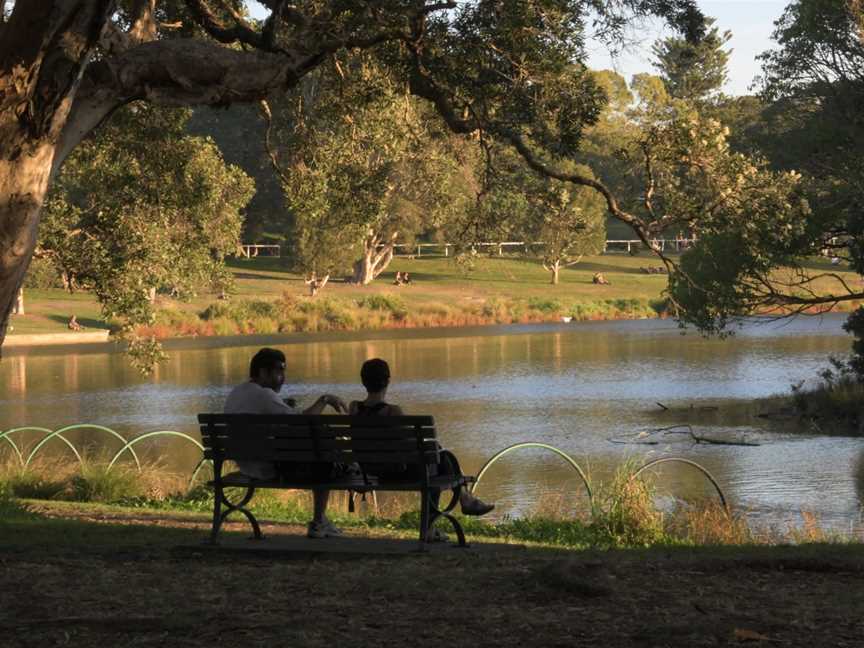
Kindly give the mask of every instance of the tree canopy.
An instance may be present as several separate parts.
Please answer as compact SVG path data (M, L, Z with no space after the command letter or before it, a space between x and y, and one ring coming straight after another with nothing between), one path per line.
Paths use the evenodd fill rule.
M652 51L655 57L654 64L660 74L669 95L678 99L684 99L704 106L722 92L722 87L728 79L727 69L730 53L724 47L732 37L731 32L727 31L721 34L717 27L713 26L714 20L709 18L706 22L706 35L696 43L680 37L667 37L654 44Z
M363 54L344 57L333 65L320 68L278 105L272 142L281 152L276 163L282 172L286 203L294 217L289 239L298 271L320 277L347 273L355 283L365 285L381 273L392 259L395 242L410 242L415 235L440 227L472 197L460 183L460 170L451 135L436 121L428 106L408 94L406 86L372 58Z
M64 161L83 139L124 105L136 100L173 106L214 105L257 101L291 88L340 50L377 49L393 70L409 80L411 92L430 101L456 132L494 131L527 153L525 137L553 152L573 151L585 126L595 120L603 96L584 69L584 36L589 25L610 42L635 15L659 14L692 39L700 37L705 23L693 0L622 0L603 4L590 0L540 0L530 3L468 2L422 0L355 0L286 2L262 0L270 15L259 23L247 19L240 0L212 3L208 0L16 0L0 19L0 342L4 337L9 314L36 245L42 208L49 188Z
M67 285L90 289L97 295L106 317L120 324L141 367L147 367L157 350L152 341L138 339L134 334L135 325L153 323L153 297L160 291L182 299L204 289L223 293L232 281L222 262L226 255L234 253L240 244L241 210L248 203L255 185L238 167L226 166L213 142L184 133L190 111L135 104L122 110L98 135L79 146L66 162L47 200L39 246L40 255L49 259L65 276Z

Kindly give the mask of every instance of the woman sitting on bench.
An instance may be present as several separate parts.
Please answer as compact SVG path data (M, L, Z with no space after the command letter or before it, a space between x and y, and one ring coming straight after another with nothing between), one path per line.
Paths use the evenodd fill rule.
M365 361L361 369L361 381L368 393L364 401L352 401L349 405L349 415L390 416L404 416L403 410L398 405L386 403L385 399L390 380L390 372L388 363L380 358ZM365 467L368 471L383 480L399 480L420 479L417 465L399 466L376 465ZM479 516L487 513L494 509L494 504L487 504L463 488L459 494L462 514ZM440 461L437 466L439 475L461 475L458 462L453 454L447 450L441 450ZM430 541L442 541L447 538L436 529L430 531ZM433 504L437 507L441 492L433 493Z

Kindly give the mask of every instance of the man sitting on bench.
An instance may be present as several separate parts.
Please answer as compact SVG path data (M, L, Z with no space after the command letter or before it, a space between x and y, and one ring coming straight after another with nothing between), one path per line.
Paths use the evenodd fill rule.
M224 414L297 414L295 408L282 400L278 394L285 380L286 357L280 350L262 347L253 357L250 364L250 380L235 387L226 399ZM281 464L273 462L251 461L238 461L238 467L243 474L255 479L268 480L277 479L284 474L292 478L305 477L312 479L326 479L331 476L333 464L325 462L311 462L306 465L294 463ZM329 497L329 490L315 489L313 493L314 511L312 520L309 524L307 534L311 538L339 537L343 532L328 520L325 515ZM345 403L336 396L324 393L316 402L300 413L319 415L328 404L338 412L346 412Z

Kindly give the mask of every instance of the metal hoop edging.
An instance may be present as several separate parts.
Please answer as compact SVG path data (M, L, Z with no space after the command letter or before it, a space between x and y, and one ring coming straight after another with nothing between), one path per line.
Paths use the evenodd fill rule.
M717 481L709 471L699 464L689 459L678 457L667 457L660 458L650 461L639 468L631 475L630 480L634 479L647 469L660 464L670 462L682 463L693 467L700 471L709 481L714 487L719 497L721 503L728 516L730 512L725 496Z
M593 505L593 493L588 478L575 460L569 455L563 451L555 447L548 444L537 442L523 442L512 445L501 450L491 457L483 466L480 470L474 483L471 488L471 492L474 493L483 476L496 461L505 455L513 451L524 448L539 448L549 450L566 460L570 465L579 475L586 489L590 501Z

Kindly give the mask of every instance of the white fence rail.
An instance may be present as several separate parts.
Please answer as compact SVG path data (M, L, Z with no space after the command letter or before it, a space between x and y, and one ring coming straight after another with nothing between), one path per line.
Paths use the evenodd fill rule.
M413 244L395 244L394 256L401 257L443 256L449 258L457 244L449 243L415 243ZM478 251L489 250L501 257L506 252L529 252L530 248L542 246L543 242L506 241L502 242L482 242L474 243L470 246ZM281 245L265 244L243 244L240 249L240 255L245 258L251 258L260 256L277 258L281 256ZM631 253L634 249L638 251L645 246L640 239L620 239L618 240L607 240L604 245L604 253L624 252ZM682 251L694 244L695 238L657 239L651 240L663 251Z
M243 244L240 248L240 256L247 258L262 256L278 258L281 256L281 249L280 245L264 244Z
M449 257L456 245L452 243L417 243L413 244L395 244L394 256L403 257L440 256ZM470 247L478 251L491 250L501 256L506 252L521 252L526 253L533 247L543 246L543 242L505 241L507 242L483 242L473 243ZM604 253L622 252L631 253L634 249L639 250L645 246L640 239L621 240L607 240L604 245ZM682 239L655 239L651 240L663 251L672 250L679 252L688 248L695 242L695 238Z

